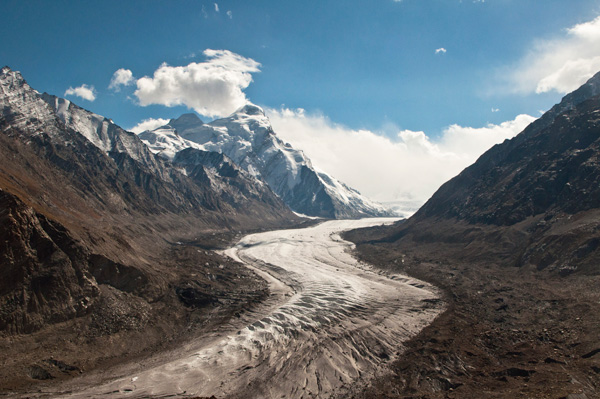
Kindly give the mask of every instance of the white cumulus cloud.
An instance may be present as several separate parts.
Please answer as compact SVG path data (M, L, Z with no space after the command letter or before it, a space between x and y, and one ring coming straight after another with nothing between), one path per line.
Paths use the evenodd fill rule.
M442 47L443 48L439 48L435 50L435 53L438 54L442 53L443 54L447 52L447 50L446 49Z
M514 92L527 93L542 93L554 91L564 94L573 91L600 70L600 16L594 20L576 25L565 30L559 37L549 40L541 40L536 42L522 60L512 67L513 71L508 73L508 79Z
M155 118L148 118L150 119L145 119L133 127L128 130L134 133L138 134L147 130L152 130L165 125L168 124L169 120L161 118L153 119Z
M261 63L226 50L214 50L208 49L203 52L208 61L197 63L191 63L185 66L170 66L164 63L155 71L152 77L147 76L137 80L137 89L134 94L142 106L157 104L168 106L184 105L205 116L214 117L226 116L247 102L246 97L243 91L252 81L252 73L260 72Z
M455 124L450 126L445 129L442 136L439 141L439 145L446 151L452 153L457 154L464 159L468 159L470 164L476 160L481 154L494 145L500 143L506 139L510 139L523 130L532 122L537 118L526 114L522 114L517 116L514 120L506 121L499 124L489 124L486 126L477 128L469 127L465 127Z
M514 120L495 125L491 124L480 128L475 128L453 125L445 129L440 138L432 139L421 131L399 130L391 137L366 130L354 130L334 123L322 115L308 114L302 110L268 109L267 112L276 133L281 139L304 151L316 167L328 172L373 199L384 202L413 199L422 204L446 181L455 176L492 146L516 135L536 118L526 115L519 115Z
M127 69L121 68L114 72L113 76L108 87L110 89L116 91L120 91L121 86L128 86L134 84L134 79L132 71Z
M66 90L64 94L65 96L72 95L79 97L85 100L93 102L96 98L96 91L94 86L89 86L85 84L74 88L70 87Z

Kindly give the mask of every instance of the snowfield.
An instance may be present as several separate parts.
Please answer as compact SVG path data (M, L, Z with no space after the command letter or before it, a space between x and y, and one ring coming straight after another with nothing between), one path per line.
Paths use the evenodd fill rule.
M442 310L435 288L421 281L399 275L386 275L357 262L350 254L352 244L340 239L339 233L344 230L393 222L392 218L330 221L309 228L267 232L247 236L225 253L254 269L270 283L271 297L257 309L241 317L245 325L240 329L227 326L210 338L190 345L160 365L68 397L140 397L173 395L177 397L234 395L240 397L290 398L313 397L325 398L344 393L349 385L366 381L384 368L402 349L402 343L428 325Z

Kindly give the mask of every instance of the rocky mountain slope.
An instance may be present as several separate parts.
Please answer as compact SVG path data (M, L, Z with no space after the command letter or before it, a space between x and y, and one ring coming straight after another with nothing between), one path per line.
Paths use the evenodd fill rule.
M141 133L140 136L152 150L168 159L172 159L177 151L187 148L201 149L223 153L257 179L266 183L290 208L299 213L314 216L329 218L351 218L375 216L390 216L391 212L371 201L326 173L317 171L305 155L279 139L273 130L268 119L261 108L252 104L247 104L228 117L205 124L194 114L185 114L162 127Z
M346 236L357 243L359 252L364 259L428 280L446 291L450 309L412 342L404 358L393 366L391 375L374 383L370 389L355 396L362 397L401 397L405 395L433 397L492 397L497 398L540 397L589 398L600 396L600 363L598 337L600 329L600 295L597 290L600 275L600 73L570 94L516 137L492 148L459 175L442 186L413 217L394 226L350 233ZM384 394L397 391L399 396Z
M430 231L415 227L435 223L439 231L446 224L454 230L435 238L466 243L485 242L487 230L497 231L502 238L502 245L488 250L502 256L502 261L520 265L530 265L539 269L549 268L565 273L577 270L594 274L600 273L597 266L600 252L596 251L600 237L596 231L597 215L600 208L600 73L562 101L541 118L533 123L514 139L495 146L483 155L478 161L441 187L423 207L404 226L398 226L388 239L398 240L419 230L423 236L431 235ZM465 225L463 237L457 235L456 225ZM472 226L485 226L480 235ZM468 250L464 256L475 256Z
M284 205L280 202L269 188L257 182L245 173L230 160L217 153L203 151L203 156L190 158L190 151L180 155L172 165L155 156L137 136L124 130L106 118L83 109L67 100L43 93L42 97L53 109L66 126L81 134L106 154L125 154L142 165L151 173L168 182L172 181L169 174L189 176L193 168L194 176L191 180L206 192L212 192L221 203L203 203L204 208L217 210L225 216L231 208L242 209L260 219L270 213L283 214L287 212ZM205 178L199 178L200 174Z
M0 72L0 245L0 349L9 360L0 367L0 389L11 389L41 378L66 378L69 374L56 365L68 359L76 369L93 368L109 360L114 364L125 356L138 356L194 330L198 333L264 295L266 285L242 267L193 245L214 246L218 234L295 225L302 221L265 185L259 185L246 173L220 154L190 149L172 163L154 155L137 136L120 128L108 119L85 110L68 101L33 90L18 72L4 66ZM40 340L48 344L34 351Z

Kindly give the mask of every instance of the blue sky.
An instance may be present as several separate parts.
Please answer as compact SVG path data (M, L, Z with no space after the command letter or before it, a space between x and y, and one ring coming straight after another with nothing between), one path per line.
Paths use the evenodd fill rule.
M537 117L583 80L600 62L600 49L594 44L600 6L599 0L465 0L225 1L179 0L157 1L142 0L112 1L3 1L0 17L0 63L21 72L33 88L65 97L129 129L146 118L173 118L207 100L202 96L170 108L156 80L147 97L139 97L139 78L152 77L164 62L173 68L216 61L222 68L233 67L233 83L223 89L237 91L234 96L216 105L205 120L229 113L234 102L244 98L271 110L273 119L282 130L288 122L338 129L349 132L366 131L406 145L412 132L420 132L423 139L444 153L450 127L483 128L516 120L519 114ZM110 85L114 72L122 68L132 73L127 85ZM94 88L93 98L76 88ZM206 49L227 51L210 55ZM401 189L394 197L410 195ZM427 197L430 187L417 197ZM292 142L301 132L287 137Z

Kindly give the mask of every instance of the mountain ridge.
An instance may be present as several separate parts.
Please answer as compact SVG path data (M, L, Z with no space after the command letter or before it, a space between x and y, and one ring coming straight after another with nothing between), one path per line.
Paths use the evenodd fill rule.
M555 204L553 201L567 200L573 191L593 190L594 182L588 182L588 187L573 188L574 181L568 181L577 178L578 168L589 162L595 163L593 155L589 150L597 147L595 133L594 115L600 93L600 72L576 91L565 96L563 100L513 139L494 146L480 157L476 163L468 167L456 177L443 185L415 215L415 219L444 215L486 223L508 225L516 223L527 217L542 213ZM475 203L481 203L480 207L484 206L477 194L490 191L483 186L494 179L505 186L497 188L496 192L503 193L503 199L486 199L493 202L486 215L482 214L475 219L471 216L467 217ZM540 176L537 182L531 181L527 182L538 190L533 198L508 198L506 192L517 185L522 186L521 177L535 172L546 176ZM519 207L507 207L507 203L526 200L530 202ZM570 205L572 212L577 212L579 200ZM558 207L557 211L566 211L570 206L566 204ZM587 197L591 199L600 198L592 191ZM511 171L512 165L517 165L518 172ZM600 207L600 202L589 206ZM592 167L589 173L596 173Z
M138 134L154 152L168 158L173 157L176 152L187 147L224 153L236 163L260 181L264 181L293 210L304 215L332 218L352 218L374 216L392 216L391 212L364 197L357 191L350 188L324 172L316 170L302 151L296 150L278 138L262 108L251 103L247 103L227 117L205 124L199 119L187 113L176 119L172 119L167 125Z

